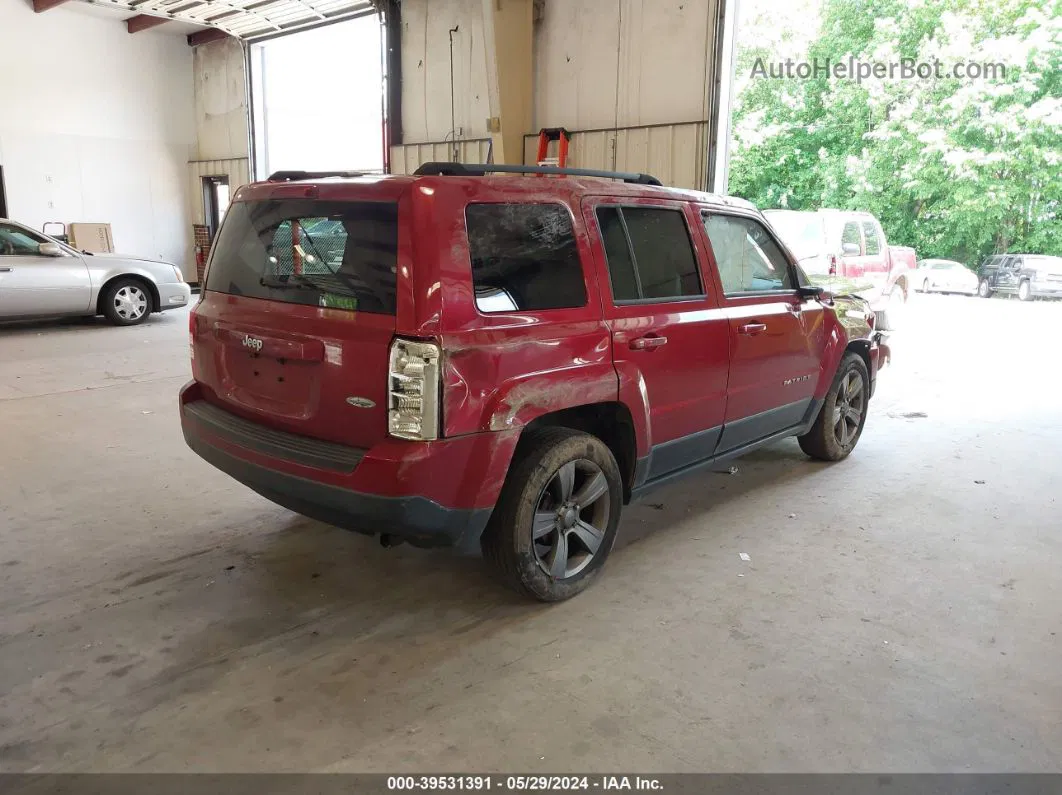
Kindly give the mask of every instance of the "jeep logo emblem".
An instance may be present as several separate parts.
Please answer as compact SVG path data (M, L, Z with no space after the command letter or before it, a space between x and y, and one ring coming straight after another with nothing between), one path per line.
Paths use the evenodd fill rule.
M354 407L367 409L375 407L376 403L370 399L359 396L351 396L346 398L346 402L350 405Z
M262 349L264 344L263 340L249 335L245 335L242 342L243 346L252 350L256 353L259 353Z

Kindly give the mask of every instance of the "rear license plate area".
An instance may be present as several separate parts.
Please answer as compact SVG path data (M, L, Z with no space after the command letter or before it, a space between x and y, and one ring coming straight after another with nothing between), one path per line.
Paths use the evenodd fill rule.
M314 413L317 395L316 372L317 364L312 362L285 360L226 347L223 351L223 384L229 399L253 409L296 419L306 419Z

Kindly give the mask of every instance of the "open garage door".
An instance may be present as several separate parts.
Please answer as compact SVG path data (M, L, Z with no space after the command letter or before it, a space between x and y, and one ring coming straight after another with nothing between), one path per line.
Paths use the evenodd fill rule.
M252 133L255 177L261 179L278 170L333 170L382 171L384 162L382 37L379 18L374 14L290 34L250 42L248 51L252 107Z

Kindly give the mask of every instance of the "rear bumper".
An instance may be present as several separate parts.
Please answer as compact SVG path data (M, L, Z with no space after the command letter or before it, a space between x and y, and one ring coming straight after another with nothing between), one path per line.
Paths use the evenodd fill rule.
M190 301L191 293L191 289L189 285L185 283L174 283L170 284L155 284L159 294L159 311L163 311L187 306Z
M190 448L208 462L269 500L299 514L345 529L371 535L387 533L424 547L452 547L464 552L477 552L480 537L490 515L490 509L457 509L445 507L421 496L389 497L362 493L306 479L248 462L212 444L184 425L185 439Z
M389 534L419 547L449 547L465 553L479 553L479 539L489 519L518 439L518 432L485 433L428 443L387 440L366 451L352 450L347 462L333 449L339 446L273 432L261 425L259 434L250 431L248 421L231 415L233 423L217 422L218 410L203 413L202 387L193 381L182 389L180 400L182 429L187 445L209 463L271 501L310 518L363 534ZM290 440L304 440L301 446Z

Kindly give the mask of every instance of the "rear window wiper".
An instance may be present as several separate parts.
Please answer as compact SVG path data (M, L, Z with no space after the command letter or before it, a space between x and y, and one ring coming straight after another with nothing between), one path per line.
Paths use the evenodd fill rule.
M326 274L296 274L283 278L270 279L263 277L259 279L259 285L273 289L290 289L313 290L321 292L332 292L334 287L326 281L332 278L356 294L364 291L367 287L348 274L336 272L330 272Z
M263 277L258 280L261 286L273 289L317 289L313 285L306 283L296 276L297 277L275 278L271 279Z
M327 269L333 273L337 272L329 266L329 264L322 255L314 239L304 227L301 231L307 242L313 250L313 256Z

